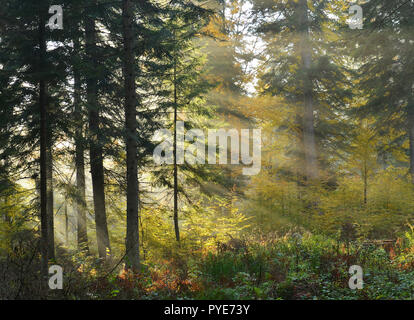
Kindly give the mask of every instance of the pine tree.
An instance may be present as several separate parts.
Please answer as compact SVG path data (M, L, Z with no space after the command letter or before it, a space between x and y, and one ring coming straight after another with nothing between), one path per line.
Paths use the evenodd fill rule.
M84 10L85 40L85 49L88 66L88 70L86 70L86 88L89 127L89 145L90 163L92 179L94 208L98 251L100 258L106 258L110 250L110 245L108 228L107 223L105 196L105 188L102 141L101 120L101 106L99 100L99 91L98 87L99 73L99 66L97 62L99 58L97 43L99 39L97 34L95 17L98 4L97 0L90 0Z
M54 100L51 96L62 77L57 71L53 72L52 64L58 71L60 66L54 55L55 50L46 48L50 33L47 27L49 2L45 1L40 4L34 1L28 1L23 4L15 2L6 2L2 18L7 21L7 25L2 29L1 54L3 67L2 72L9 80L8 87L16 90L12 93L20 96L20 103L13 104L6 106L19 116L13 116L8 119L11 130L8 134L10 138L5 151L14 167L24 172L34 172L35 179L40 174L39 192L40 196L39 207L42 265L42 275L46 275L48 260L54 257L53 202L53 184L52 175L53 161L52 148L56 123L54 118L51 114ZM36 158L34 151L40 151L40 160L31 162L26 160ZM39 165L39 169L35 169L35 165ZM16 16L21 18L16 21Z
M296 173L291 172L292 176L299 175L299 181L317 182L321 177L321 171L325 156L334 151L337 147L333 141L342 134L342 125L338 120L338 115L343 114L347 103L350 98L350 84L345 66L345 61L337 57L343 57L340 34L340 27L333 17L342 15L341 6L336 2L322 0L310 2L306 0L266 1L253 1L254 5L253 10L258 27L257 32L266 43L266 49L263 56L264 61L260 68L259 83L259 90L262 95L267 94L283 98L283 102L289 105L296 114L295 120L285 124L285 128L289 128L296 141L290 152L296 159Z
M138 270L140 264L139 253L139 229L138 220L139 205L138 176L138 163L137 159L138 155L137 130L137 110L135 60L134 52L135 48L134 16L133 3L129 0L123 0L122 5L122 14L124 53L123 62L123 70L125 97L125 135L127 178L127 224L126 245L127 263L131 266L134 271Z
M200 76L203 69L203 57L197 48L196 36L208 22L212 12L185 0L170 4L167 13L168 19L164 29L169 35L166 44L166 48L169 53L165 60L167 71L164 80L164 87L166 98L163 103L167 116L165 120L167 125L171 125L172 135L172 170L162 168L155 172L156 180L156 185L167 187L172 190L173 206L173 221L176 241L180 243L179 213L181 193L188 199L189 196L181 185L193 183L199 186L201 176L206 176L205 170L195 163L182 163L184 145L177 140L185 138L177 135L182 134L181 130L191 130L198 121L199 125L203 114L208 116L208 107L202 99L209 84ZM184 127L178 128L179 121L186 121ZM172 122L169 116L172 115Z
M414 11L414 4L409 1L387 1L375 0L362 5L364 16L364 29L356 36L350 36L350 44L355 48L354 55L360 65L358 87L367 103L359 109L359 115L363 117L370 115L377 119L378 132L388 133L389 129L399 131L399 137L392 143L401 146L408 140L409 144L409 151L408 149L410 173L414 184L414 100L413 89L414 85L412 80L414 75L411 67L414 61L414 35L413 31L414 21L413 15Z

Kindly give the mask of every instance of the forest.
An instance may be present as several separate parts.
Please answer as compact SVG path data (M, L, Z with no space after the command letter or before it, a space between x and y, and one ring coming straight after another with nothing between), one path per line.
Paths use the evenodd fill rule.
M414 300L414 0L137 0L0 0L0 300Z

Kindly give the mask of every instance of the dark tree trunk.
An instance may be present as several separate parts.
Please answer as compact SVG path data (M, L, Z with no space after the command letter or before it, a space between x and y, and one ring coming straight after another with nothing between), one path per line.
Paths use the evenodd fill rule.
M42 276L48 276L48 224L47 201L47 121L47 109L46 86L46 81L42 77L39 81L39 101L40 123L40 211L41 233L41 254L42 258L41 263L41 272ZM39 26L39 68L38 73L42 72L45 68L46 43L45 36L45 21L43 13L40 11Z
M365 160L364 162L364 171L363 175L364 189L364 205L368 204L367 203L367 196L368 180L368 173L367 164Z
M103 157L102 142L100 138L100 121L98 95L98 80L96 75L97 69L97 44L96 46L97 37L94 17L93 19L94 10L97 4L95 0L90 0L85 17L85 37L86 53L90 70L88 70L86 78L87 90L87 99L89 118L89 123L90 139L89 143L90 151L90 162L92 181L94 209L95 217L98 252L100 258L107 258L110 248L109 236L106 215L104 183L104 174Z
M408 116L408 128L407 128L409 136L409 140L410 148L409 152L410 156L410 171L412 183L414 184L414 104L409 105Z
M135 271L139 270L140 263L139 250L139 231L138 218L139 206L137 156L138 149L137 142L137 102L135 88L135 73L134 40L133 23L134 19L131 0L123 0L122 5L122 18L123 30L124 52L123 70L124 76L125 104L125 121L126 135L125 139L127 156L127 219L126 246L127 265Z
M67 203L67 199L65 198L64 208L65 222L65 242L66 246L69 246L69 223L68 212Z
M77 215L77 239L78 249L89 251L88 243L86 212L86 198L85 175L84 142L84 134L83 130L84 126L84 122L81 103L81 81L79 71L77 66L74 66L74 103L76 127L75 138L75 155L76 177L76 182L78 194L78 201L76 205ZM80 43L78 37L74 41L74 46L75 52L80 52Z
M51 125L49 121L48 122L47 149L46 154L47 152L47 160L46 158L47 166L47 170L46 174L47 178L47 207L48 239L48 255L49 259L55 259L54 230L54 199L53 176L53 156L52 151L53 147L51 129Z
M9 214L9 190L6 190L6 193L3 200L4 204L4 210L3 214L4 220L8 225L11 225L11 218ZM5 179L6 180L8 185L10 183L8 171L9 165L9 160L7 157L4 162ZM7 125L7 129L8 133L10 129L9 126L10 125Z
M178 218L178 178L177 155L177 101L177 86L176 61L174 61L173 79L174 91L174 130L173 153L173 167L174 189L174 216L173 214L176 241L180 242L180 236ZM176 56L173 57L176 59Z

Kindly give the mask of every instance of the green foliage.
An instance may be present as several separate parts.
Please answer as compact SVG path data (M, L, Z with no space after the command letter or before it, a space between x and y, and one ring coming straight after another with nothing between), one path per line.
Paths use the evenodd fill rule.
M412 299L414 294L414 273L412 268L401 268L398 262L399 256L391 259L382 248L364 247L360 244L356 243L346 250L345 244L320 236L308 235L303 236L295 235L290 235L270 241L250 244L248 252L238 253L226 252L221 254L207 255L201 262L201 276L208 290L203 292L202 298L213 299L360 299ZM360 265L364 271L364 290L351 290L348 286L349 275L348 271L350 266L355 264ZM408 241L412 237L412 233L406 235ZM234 260L234 264L227 263ZM406 250L405 246L400 250ZM246 261L243 265L240 261Z

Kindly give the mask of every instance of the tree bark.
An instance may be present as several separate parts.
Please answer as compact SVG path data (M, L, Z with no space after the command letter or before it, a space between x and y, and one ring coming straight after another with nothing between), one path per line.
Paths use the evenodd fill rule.
M139 231L138 218L139 206L137 156L138 149L137 140L137 104L135 82L135 66L134 49L133 15L132 4L130 0L122 0L122 16L124 49L124 64L123 68L124 78L125 102L125 127L126 129L125 138L127 157L127 221L126 246L127 266L131 268L135 271L139 270L140 263L139 250Z
M174 212L173 216L176 241L180 242L180 236L178 218L178 178L177 155L177 99L177 81L176 76L177 78L176 61L176 55L174 55L174 66L173 75L174 97L174 126L173 149L173 167L174 189Z
M368 175L367 162L365 159L364 164L363 173L364 191L364 205L368 204L367 203L367 197L368 179Z
M67 203L67 199L65 198L64 208L65 222L65 243L68 248L69 245L69 223L68 212Z
M40 211L41 233L41 272L42 276L48 276L48 224L47 201L47 124L47 110L46 87L46 81L42 78L39 79L39 101L40 123ZM43 13L39 12L39 68L38 72L42 72L45 67L46 44L45 35L45 21Z
M46 150L47 157L46 161L47 165L46 173L47 179L47 207L48 239L48 259L55 259L54 231L54 199L53 176L53 153L52 155L53 144L51 140L52 139L51 126L50 121L48 121L47 130L48 131L47 138L47 152Z
M81 83L80 74L77 66L75 64L74 69L74 105L76 129L75 136L75 155L76 177L76 182L78 194L78 200L76 205L77 215L77 241L78 249L89 251L88 242L87 229L86 208L87 210L86 201L85 173L84 144L84 136L83 127L84 129L81 101ZM74 41L74 46L75 52L80 52L80 43L78 38L76 37Z
M11 225L11 218L9 214L10 209L9 208L9 190L6 190L3 201L4 206L4 210L3 214L4 220L10 227ZM10 184L11 182L9 178L8 167L9 169L9 161L8 157L7 157L4 162L4 169L5 173L4 174L4 179L8 185L8 189L10 188ZM9 124L8 126L7 124L7 130L9 133L10 128Z
M410 157L410 170L411 180L414 185L414 103L408 106L408 126L407 130L408 130L410 149L409 151Z
M93 17L93 11L96 7L96 0L91 0L86 11L85 22L85 36L86 52L88 63L91 68L87 73L86 79L87 89L87 98L89 121L89 125L90 137L89 141L90 155L90 162L92 181L94 209L95 217L98 252L100 258L106 258L110 252L110 246L106 215L104 181L103 153L100 136L100 121L98 95L98 80L96 75L97 69L97 44L96 46L97 37L95 25L95 21Z

